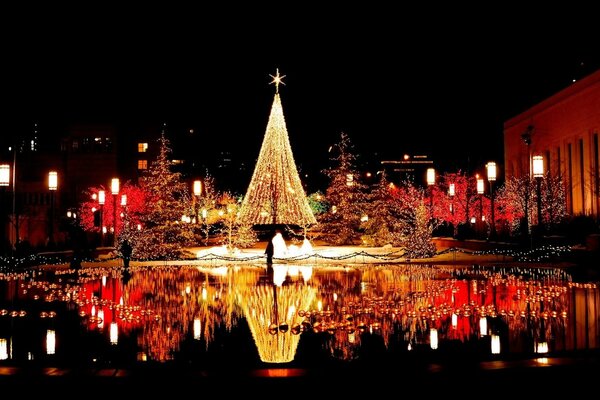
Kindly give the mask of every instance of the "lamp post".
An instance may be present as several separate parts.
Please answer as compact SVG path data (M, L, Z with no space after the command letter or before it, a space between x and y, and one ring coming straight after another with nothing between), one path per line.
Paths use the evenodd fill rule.
M537 223L538 229L541 233L542 227L542 220L541 197L541 181L543 177L544 173L544 160L542 155L537 155L533 157L533 176L536 180L537 209Z
M120 186L120 182L118 178L112 178L111 183L111 193L113 196L113 244L116 250L117 246L117 199L119 192Z
M1 215L1 233L0 237L2 249L4 251L5 238L5 234L6 230L5 221L6 211L4 206L5 200L5 192L10 183L10 164L2 164L0 167L0 186L2 190L0 199L1 201L0 211Z
M494 196L493 188L493 184L497 177L497 168L495 162L488 162L486 166L487 168L487 178L489 182L490 188L491 217L490 226L490 238L495 238L496 231L495 224Z
M49 236L48 234L49 241L49 245L54 245L54 194L58 187L58 176L56 171L50 171L48 174L48 188L50 192L50 207L49 230Z
M103 190L99 190L98 195L98 203L100 206L100 225L101 237L101 241L100 245L103 246L104 244L104 235L105 231L104 222L104 213L105 195L105 191Z
M477 191L478 195L479 193L480 207L479 219L478 223L482 226L483 226L483 200L484 186L484 182L483 178L481 178L477 177L477 186L476 184Z
M452 217L453 231L455 237L457 233L457 229L456 222L454 219L454 213L455 215L454 208L454 197L456 193L455 188L455 183L451 183L449 184L448 195L449 195L451 200L450 209Z
M194 205L194 216L197 222L199 223L199 215L198 211L199 203L199 199L201 195L202 191L202 184L201 180L195 180L193 183Z
M435 183L436 178L435 173L435 169L433 168L428 168L426 174L426 180L428 187L429 191L430 203L430 211L431 217L433 220L433 186Z

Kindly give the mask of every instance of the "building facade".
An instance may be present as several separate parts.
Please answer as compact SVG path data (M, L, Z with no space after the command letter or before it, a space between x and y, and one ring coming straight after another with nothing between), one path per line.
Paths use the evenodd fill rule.
M564 183L567 203L567 212L572 215L585 215L598 217L600 208L599 149L600 119L600 69L518 115L505 122L504 127L504 158L506 179L515 176L531 176L532 156L542 156L544 160L544 170L552 175L561 177Z

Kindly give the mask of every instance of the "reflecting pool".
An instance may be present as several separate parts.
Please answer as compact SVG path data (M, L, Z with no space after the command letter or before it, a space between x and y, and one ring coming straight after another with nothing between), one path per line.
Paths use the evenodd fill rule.
M545 268L456 267L423 265L318 266L283 264L238 266L153 266L122 268L87 268L80 270L38 269L0 274L0 366L12 364L130 366L173 363L203 369L236 367L240 368L287 367L309 368L318 365L386 362L396 364L457 358L481 361L525 359L566 352L594 350L600 347L600 295L596 282L574 282L563 269Z

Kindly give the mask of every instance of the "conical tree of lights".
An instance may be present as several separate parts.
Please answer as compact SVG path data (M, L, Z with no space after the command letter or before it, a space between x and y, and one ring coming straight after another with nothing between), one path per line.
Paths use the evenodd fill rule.
M276 87L276 91L264 138L255 169L240 210L238 220L240 224L264 225L273 224L285 224L303 226L317 223L307 199L298 174L290 144L278 88L284 76L280 76L278 69L276 75L271 76Z

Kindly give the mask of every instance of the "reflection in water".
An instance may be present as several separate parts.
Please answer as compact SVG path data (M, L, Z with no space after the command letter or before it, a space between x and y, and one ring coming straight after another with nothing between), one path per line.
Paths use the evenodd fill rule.
M267 266L171 267L134 267L124 272L102 268L84 270L81 274L72 272L35 271L0 274L0 360L64 357L81 350L83 343L101 347L95 354L111 354L110 348L133 354L140 360L166 361L188 356L185 352L194 351L197 357L208 359L224 345L220 337L249 331L259 358L263 363L288 363L296 360L300 342L305 335L316 337L319 349L325 346L331 357L344 360L360 358L376 342L389 352L434 352L454 351L460 346L488 355L528 354L599 348L599 316L600 296L596 283L575 283L560 269L459 269L410 265L343 267L313 267L305 265L277 264ZM66 339L80 336L79 343Z

